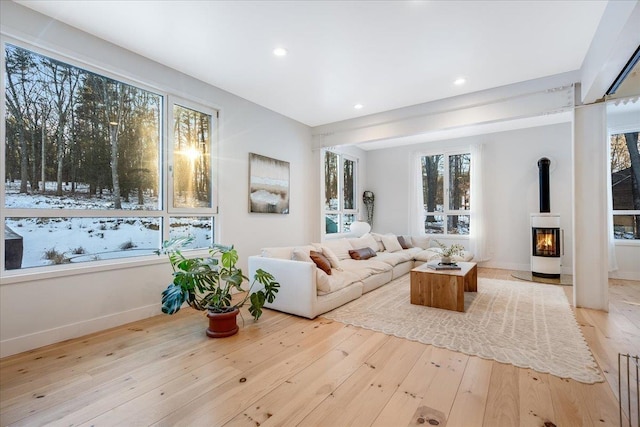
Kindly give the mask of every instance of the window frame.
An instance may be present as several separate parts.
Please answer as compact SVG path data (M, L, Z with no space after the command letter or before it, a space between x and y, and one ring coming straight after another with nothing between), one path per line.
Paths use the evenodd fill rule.
M5 234L4 226L7 218L130 218L146 217L153 218L160 218L160 239L158 249L169 236L169 224L172 217L208 217L213 221L212 244L218 241L219 231L218 174L219 168L218 157L221 109L213 105L208 105L189 96L173 94L170 90L156 86L132 77L122 72L115 72L94 61L82 60L49 48L26 42L4 34L0 34L0 43L3 51L0 60L0 83L3 88L0 98L2 112L6 114L6 81L5 52L8 44L61 62L70 66L150 92L161 97L161 112L159 116L158 181L158 208L153 210L53 209L5 208L6 198L6 115L0 121L0 161L2 165L0 177L0 241L4 242ZM179 105L210 113L212 117L211 146L212 192L212 208L191 208L187 211L178 212L169 210L172 200L169 191L169 148L174 139L170 131L171 122L169 108L174 100L178 100ZM0 257L0 273L3 283L15 283L39 278L60 277L84 273L88 269L95 271L104 271L122 268L128 266L149 265L166 263L165 259L154 254L150 255L129 256L77 263L24 267L6 271L4 256ZM207 253L207 247L206 248L185 249L196 256Z
M612 187L611 177L612 173L611 166L611 140L612 136L631 132L636 132L640 133L640 124L631 124L624 126L618 126L607 129L607 138L606 145L608 162L607 163L607 169L609 177L609 181L608 185ZM608 192L611 192L611 226L614 226L614 216L635 215L640 215L640 210L629 209L623 210L615 210L613 207L613 189L609 187ZM615 232L613 240L615 246L640 246L640 239L619 239L615 238ZM608 230L607 233L612 232Z
M212 123L209 136L211 141L210 148L211 200L211 206L207 208L196 208L174 207L174 182L173 178L175 161L174 156L174 151L175 143L173 131L167 131L166 138L166 175L167 181L166 183L167 197L163 199L166 200L166 208L171 216L212 216L218 213L218 166L216 162L218 149L218 135L217 131L219 126L219 111L196 102L180 97L173 95L168 95L168 100L166 109L167 117L167 127L173 124L175 120L173 108L176 105L207 114L211 117Z
M345 216L350 215L354 215L354 221L358 220L359 209L360 205L358 198L359 178L359 158L355 156L330 148L323 148L321 152L321 210L322 214L321 219L321 234L323 237L328 236L334 236L349 233L349 231L344 231L345 223ZM326 155L327 151L338 155L338 201L339 205L337 210L329 210L325 209L326 194L325 181L325 171ZM344 167L345 159L354 162L354 209L344 209ZM338 232L334 233L326 233L326 226L325 222L328 215L338 215Z
M471 189L471 175L472 151L469 147L446 150L441 150L425 151L418 153L420 160L420 165L419 172L420 188L424 190L422 179L422 158L439 155L443 156L442 162L444 166L442 174L443 180L443 199L442 201L443 211L427 211L425 207L426 202L423 200L421 212L424 219L429 216L439 216L444 217L443 226L443 233L434 233L425 231L425 224L426 220L422 221L422 226L421 231L426 236L461 239L469 239L471 232L471 225L469 221L469 233L465 234L457 234L449 233L448 226L449 217L458 216L468 216L471 220L472 205L470 199L469 204L469 209L450 209L451 203L450 161L451 156L464 155L469 155L469 185Z

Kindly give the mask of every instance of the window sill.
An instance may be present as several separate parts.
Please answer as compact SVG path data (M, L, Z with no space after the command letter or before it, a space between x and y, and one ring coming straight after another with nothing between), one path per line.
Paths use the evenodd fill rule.
M168 259L166 255L151 255L132 259L125 259L98 261L72 265L34 267L15 270L8 270L0 272L0 285L4 285L63 277L80 275L105 271L118 270L137 267L169 263ZM207 256L208 250L196 250L183 253L188 257Z
M617 246L623 246L640 247L640 240L628 240L618 239L620 240L615 240L614 245Z

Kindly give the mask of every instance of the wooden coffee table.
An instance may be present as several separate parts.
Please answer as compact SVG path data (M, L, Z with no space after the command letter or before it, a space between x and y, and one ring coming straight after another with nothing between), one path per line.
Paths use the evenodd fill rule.
M477 264L472 262L459 262L456 264L462 268L459 270L435 270L428 268L426 263L411 270L410 275L411 290L410 297L411 304L421 305L438 308L464 312L464 292L477 292Z

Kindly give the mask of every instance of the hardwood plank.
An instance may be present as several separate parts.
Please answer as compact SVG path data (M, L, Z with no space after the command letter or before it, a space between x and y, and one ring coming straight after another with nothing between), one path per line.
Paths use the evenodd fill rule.
M374 421L385 404L406 377L422 353L426 350L426 346L422 344L392 337L347 380L342 384L319 405L303 419L300 425L314 426L319 425L333 426L360 425L369 425Z
M606 383L588 384L577 383L575 386L578 390L580 398L586 408L591 421L592 425L597 426L609 427L619 426L619 416L618 403L611 389Z
M545 374L534 371L530 369L519 369L519 376L520 417L520 426L528 426L535 427L547 425L559 425L555 420L550 387L549 384L549 374Z
M464 374L448 419L447 427L482 427L490 384L491 375L494 362L477 357L470 357L467 363Z
M588 414L588 409L583 399L583 395L578 391L577 382L569 379L564 379L553 376L549 376L549 383L552 397L552 401L555 417L555 424L558 426L580 426L587 427L593 425Z
M375 421L374 425L383 426L394 425L416 425L437 422L441 425L445 425L461 381L469 356L433 346L431 352L426 352L419 360Z
M184 329L194 330L196 326L193 321L193 317L197 312L188 308L182 310L172 317L173 329L166 329L159 320L166 317L166 315L155 316L151 318L88 335L77 339L72 339L8 357L0 360L0 367L3 373L2 381L8 386L15 377L22 381L26 378L37 377L41 375L42 370L62 369L76 364L77 362L101 353L106 353L116 350L122 351L130 347L143 348L148 340L155 340L159 335L169 336L182 333Z
M490 386L483 425L488 427L499 426L515 426L520 424L520 416L519 377L518 368L512 365L494 362L491 375Z
M372 425L375 426L402 425L408 425L413 419L414 414L419 407L423 397L426 395L428 387L432 384L441 365L438 356L442 357L442 353L439 353L434 357L432 353L435 347L428 346L417 361Z
M273 390L277 386L324 355L356 332L355 328L347 327L336 322L316 321L312 330L308 330L304 338L296 344L289 347L282 353L270 358L243 372L239 376L210 391L216 398L212 399L210 394L196 396L186 405L175 409L164 418L157 420L157 425L221 425L227 422L254 402Z
M258 423L262 426L278 425L279 426L296 425L301 422L304 417L331 394L378 350L390 337L381 333L365 330L358 330L350 340L344 342L312 364L308 368L286 380L274 390L253 403L224 426L248 426L255 427Z
M606 380L617 397L618 389L617 367L618 361L618 353L622 351L625 345L619 341L606 338L598 328L594 324L589 316L589 310L581 310L575 313L584 336Z
M10 420L21 414L30 413L29 420L47 423L62 419L71 424L81 423L130 400L140 395L218 358L223 358L233 351L239 352L243 349L248 354L255 354L254 345L260 345L263 340L281 339L299 331L306 324L289 317L274 317L272 322L267 322L248 328L246 332L223 340L211 340L202 332L195 336L191 334L192 343L184 347L181 352L166 357L160 356L154 363L140 365L139 361L133 360L128 364L113 366L113 372L104 372L97 376L92 376L92 381L80 386L62 388L40 398L34 397L26 402L29 412L25 412L24 404L3 411L3 419ZM261 331L277 331L276 335L269 335L256 343L255 339L260 336ZM145 361L146 353L138 356ZM163 346L161 339L156 345Z

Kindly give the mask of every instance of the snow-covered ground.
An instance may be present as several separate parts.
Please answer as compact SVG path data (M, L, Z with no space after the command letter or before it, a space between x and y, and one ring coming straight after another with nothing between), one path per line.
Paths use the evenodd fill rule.
M118 211L114 211L114 217L106 218L91 217L73 218L60 216L52 218L38 217L24 218L10 217L11 212L7 211L6 225L23 238L23 251L22 268L50 265L55 262L45 257L47 253L52 256L56 254L67 262L81 262L152 254L161 247L161 218L145 216L145 211L157 210L158 202L157 198L145 197L145 204L141 206L137 205L137 197L132 197L130 202L122 202L122 210L140 211L140 215L133 217L116 217ZM100 198L88 195L86 187L79 186L75 197L68 192L62 196L54 196L55 183L47 182L47 194L19 194L19 183L6 183L5 207L10 208L33 209L50 209L71 210L113 209L112 198L104 196ZM171 217L170 238L189 235L195 239L191 246L203 248L211 246L213 225L211 218Z

